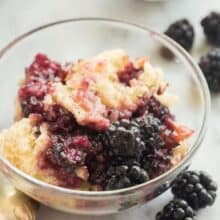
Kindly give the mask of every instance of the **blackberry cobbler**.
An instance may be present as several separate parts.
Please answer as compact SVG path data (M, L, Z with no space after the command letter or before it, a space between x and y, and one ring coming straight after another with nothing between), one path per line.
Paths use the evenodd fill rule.
M188 149L185 140L193 134L192 130L175 122L174 116L168 109L174 97L165 93L167 85L160 70L152 67L148 58L140 58L133 60L122 50L105 51L92 59L81 59L76 62L63 65L51 60L45 54L37 54L32 64L25 69L25 77L20 86L16 103L16 123L10 128L2 132L0 136L0 143L3 155L16 167L34 177L48 183L74 189L91 190L113 190L128 187L145 182L162 174L181 161L186 154Z

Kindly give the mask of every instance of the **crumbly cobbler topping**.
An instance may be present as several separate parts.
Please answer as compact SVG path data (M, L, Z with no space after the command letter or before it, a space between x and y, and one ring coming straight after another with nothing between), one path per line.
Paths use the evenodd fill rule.
M182 159L187 152L188 146L183 142L193 134L192 130L175 122L174 118L168 107L176 99L165 92L167 85L160 70L152 67L148 58L139 58L132 60L122 49L104 52L92 58L79 60L74 63L69 63L63 66L57 62L50 60L46 55L38 54L33 62L25 71L25 77L20 86L16 103L16 123L10 128L2 132L0 136L0 145L3 153L15 166L34 177L53 184L71 188L93 190L110 190L128 187L147 181L165 172Z

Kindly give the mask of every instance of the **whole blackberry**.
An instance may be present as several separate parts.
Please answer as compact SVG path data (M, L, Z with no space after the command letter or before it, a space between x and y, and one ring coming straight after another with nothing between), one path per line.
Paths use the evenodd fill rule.
M190 51L192 48L194 40L194 29L193 27L187 19L181 19L170 25L166 31L165 30L165 34L174 40L178 43L184 48L188 51Z
M160 132L160 129L161 123L159 119L155 117L151 114L148 114L143 117L144 118L138 119L136 120L142 130L141 132L143 132L146 137L149 137L153 135L151 134L158 133Z
M193 209L196 210L203 208L207 206L211 206L215 202L217 187L216 183L213 181L209 175L201 171L201 172L190 171L186 171L178 176L176 180L173 182L172 191L174 195L178 198L180 198L186 200Z
M125 165L121 165L119 166L111 166L108 170L107 172L106 185L105 189L108 190L112 190L124 188L135 185L145 182L149 180L149 177L146 171L140 168L139 166L135 165L129 167Z
M143 117L144 118L136 119L136 120L139 125L141 133L142 140L144 141L146 148L145 152L151 153L149 152L151 152L155 149L161 148L164 144L160 134L161 132L161 123L159 119L155 117L151 114L148 114Z
M136 122L125 119L121 120L114 123L113 123L105 133L105 145L107 146L107 150L110 157L115 157L113 158L121 157L128 158L130 157L139 159L142 153L145 149L145 145L143 141L141 139L140 129L137 123L134 123Z
M201 69L203 72L208 84L211 91L216 92L220 92L220 48L218 48L213 50L207 54L201 57L199 64Z
M216 45L220 46L220 13L215 12L211 12L209 15L202 19L201 24L203 28L205 34L208 41L213 44Z
M188 204L186 201L178 199L175 199L171 201L163 208L163 210L156 215L156 220L195 220L195 214L193 210Z

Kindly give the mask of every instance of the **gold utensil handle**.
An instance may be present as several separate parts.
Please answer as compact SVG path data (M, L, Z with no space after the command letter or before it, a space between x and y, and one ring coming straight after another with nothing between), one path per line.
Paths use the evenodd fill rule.
M22 193L18 191L0 174L0 220L36 220L36 217L39 206L39 204L28 197Z

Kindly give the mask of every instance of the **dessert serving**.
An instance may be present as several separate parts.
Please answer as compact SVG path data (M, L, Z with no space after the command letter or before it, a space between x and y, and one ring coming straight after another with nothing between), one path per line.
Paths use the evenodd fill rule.
M50 59L45 54L37 54L32 64L25 69L25 77L21 82L16 101L15 123L10 128L3 131L0 136L0 145L2 153L14 166L33 177L54 185L75 189L96 191L121 189L146 182L164 173L181 161L188 151L186 140L193 134L193 130L176 122L174 116L169 109L175 98L166 92L167 84L160 69L154 68L147 57L131 59L124 51L120 50L107 51L89 59L80 59L73 63L60 64Z

